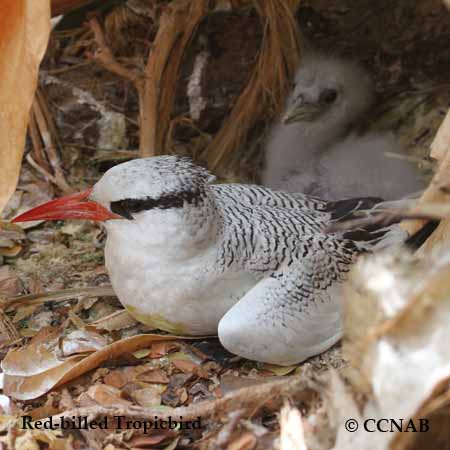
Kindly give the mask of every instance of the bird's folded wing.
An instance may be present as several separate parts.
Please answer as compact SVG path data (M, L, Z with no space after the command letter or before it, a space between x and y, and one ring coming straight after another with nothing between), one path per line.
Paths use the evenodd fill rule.
M313 256L297 261L289 266L285 265L275 272L262 280L225 314L219 325L219 337L224 346L234 353L247 358L277 364L294 364L325 350L335 343L341 336L341 300L342 283L345 279L350 265L324 251L318 250Z

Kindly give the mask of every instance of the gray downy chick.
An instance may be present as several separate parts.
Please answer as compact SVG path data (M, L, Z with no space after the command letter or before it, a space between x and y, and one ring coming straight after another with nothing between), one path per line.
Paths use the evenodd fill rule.
M374 104L374 90L373 83L368 73L357 64L347 60L314 54L305 57L297 73L280 122L274 126L265 149L265 165L262 175L262 184L271 188L303 193L329 200L334 200L360 196L376 196L389 200L416 193L424 188L425 184L417 166L406 159L390 158L386 153L406 153L391 133L368 133L362 136L352 132L352 126L360 121Z

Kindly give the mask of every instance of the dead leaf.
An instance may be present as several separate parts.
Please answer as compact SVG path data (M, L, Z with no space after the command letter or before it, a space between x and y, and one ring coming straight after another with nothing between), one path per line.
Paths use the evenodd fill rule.
M189 374L194 374L206 379L208 378L208 374L199 364L195 363L192 361L180 359L172 359L172 364L178 369L184 373Z
M27 322L27 327L30 329L35 331L34 335L35 334L44 329L49 329L53 327L51 325L54 320L56 314L50 310L37 309L39 310L29 318Z
M138 359L141 359L146 357L150 355L150 349L142 349L133 353L133 356Z
M285 376L289 374L299 367L297 365L289 366L280 366L272 364L264 363L260 365L260 367L263 371L267 371L278 376Z
M255 435L248 431L241 434L237 437L232 440L227 447L227 450L252 450L256 447L257 441Z
M2 175L0 179L0 212L2 211L16 187L22 159L29 112L33 100L37 82L37 71L46 48L50 29L50 4L49 0L36 1L32 0L2 0L0 8L0 102L2 106L0 125L0 165L2 169Z
M186 388L184 387L180 389L179 389L177 393L180 405L184 404L188 400L189 396Z
M153 358L160 358L167 355L167 354L173 350L178 349L179 349L179 345L178 344L174 342L168 341L169 342L164 342L154 343L151 347L150 357Z
M193 354L189 352L177 352L169 354L169 358L175 367L185 373L193 373L203 378L208 378L209 376L208 372L201 364L203 360L199 358L197 354Z
M14 257L18 255L21 251L22 250L22 246L20 244L16 244L10 247L0 247L0 256L9 257Z
M175 359L171 361L175 367L181 371L185 373L194 373L199 367L197 364L191 361L179 359Z
M75 330L63 339L62 345L61 345L64 356L72 356L70 355L92 352L102 349L110 342L105 336L86 330Z
M26 237L25 233L21 227L16 224L8 222L0 221L0 238L1 240L5 239L15 241L25 239Z
M154 370L147 371L143 373L142 373L137 376L137 380L149 383L165 384L169 383L169 379L167 376L166 372L160 369L156 369Z
M9 375L5 370L4 392L8 395L19 400L25 400L37 398L49 391L56 386L60 380L64 380L66 375L77 371L78 366L86 359L84 356L73 356L63 361L59 361L59 365L48 370L31 376Z
M3 435L6 431L14 426L17 420L17 418L12 416L6 416L2 415L1 417L0 415L0 431ZM2 442L1 439L0 437L0 442Z
M38 331L35 330L27 327L25 328L20 329L20 336L24 338L31 338L37 335Z
M186 388L184 387L187 382L192 378L192 374L188 374L180 373L171 376L169 384L164 392L162 396L162 401L165 405L173 407L183 404L187 401L189 397Z
M61 430L40 430L34 429L32 430L26 430L26 432L16 437L14 444L14 448L24 450L38 450L42 447L38 444L41 443L46 444L45 448L49 450L73 450L72 442L74 437L70 435L64 436ZM8 439L8 436L0 438L3 439ZM3 441L6 445L9 441Z
M174 435L174 431L166 430L168 431L155 432L150 435L142 436L136 436L131 439L127 444L132 448L145 448L159 444L170 437Z
M194 362L196 365L198 360L195 359L194 356L189 353L182 351L177 351L179 352L172 353L168 356L171 361L175 360L184 361Z
M27 306L22 306L18 308L12 320L13 323L17 323L26 318L32 315L39 307L39 305L31 305Z
M56 357L55 350L59 333L58 329L47 328L43 330L26 346L18 349L10 350L2 362L2 370L7 374L17 376L31 376L36 375L59 366L62 362Z
M121 388L127 384L130 380L130 375L128 374L123 370L118 369L108 372L103 378L104 383L106 384L120 389Z
M103 406L130 406L132 403L122 398L121 397L121 391L115 387L103 384L97 384L92 386L88 389L87 393L94 401Z
M149 386L145 388L136 390L130 394L135 402L144 407L148 407L159 406L161 403L161 394L165 391L166 387L164 385L160 385L154 384L156 385Z
M54 354L43 345L39 346L35 343L31 353L29 349L30 345L19 350L10 351L3 360L2 367L5 374L5 381L4 392L14 398L22 400L27 400L39 397L53 388L66 383L91 370L96 368L105 361L113 359L124 354L129 354L141 348L146 348L155 342L172 341L176 339L197 339L192 337L180 337L169 335L143 334L130 337L113 343L87 356L74 356L62 361L57 359ZM33 360L33 352L37 354Z
M2 294L8 296L13 296L18 295L22 292L23 288L22 283L19 277L15 271L8 265L3 265L5 266L0 267L0 295Z
M54 415L61 413L63 411L60 409L50 405L43 405L45 406L38 407L32 410L27 412L26 414L31 416L33 421L38 420Z
M148 383L167 384L169 380L165 372L156 368L149 364L144 364L142 365L121 368L109 371L103 378L104 383L120 389L129 383L143 384L145 388Z
M70 309L68 313L68 317L73 325L80 331L81 331L85 330L86 326L86 325L82 319L74 312L74 308L72 309Z

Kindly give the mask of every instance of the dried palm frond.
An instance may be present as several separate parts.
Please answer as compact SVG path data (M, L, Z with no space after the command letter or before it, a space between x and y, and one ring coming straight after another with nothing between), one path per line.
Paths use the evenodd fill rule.
M242 92L229 116L219 132L208 148L208 165L214 171L220 171L231 153L245 145L250 130L257 121L274 115L278 110L289 88L289 82L297 66L301 54L300 47L300 37L294 14L298 4L297 0L286 1L280 0L255 0L254 5L258 13L264 22L264 31L259 56L250 81Z

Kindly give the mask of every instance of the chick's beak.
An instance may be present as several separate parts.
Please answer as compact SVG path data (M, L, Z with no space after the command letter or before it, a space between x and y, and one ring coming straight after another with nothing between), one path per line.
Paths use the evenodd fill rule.
M74 194L62 197L48 202L34 208L14 218L11 222L23 222L39 220L54 220L73 219L88 220L103 221L111 219L121 219L122 217L113 213L98 203L88 199L92 190L91 188L84 191Z
M297 122L304 121L312 121L319 117L322 113L322 109L319 104L313 103L303 102L301 103L295 103L289 107L289 108L282 118L282 123L285 125Z

